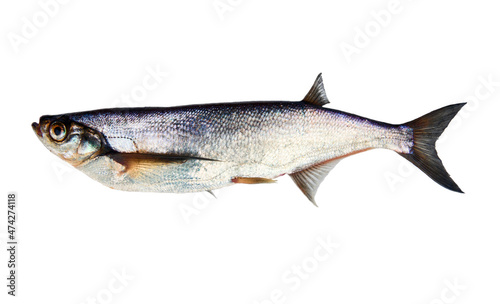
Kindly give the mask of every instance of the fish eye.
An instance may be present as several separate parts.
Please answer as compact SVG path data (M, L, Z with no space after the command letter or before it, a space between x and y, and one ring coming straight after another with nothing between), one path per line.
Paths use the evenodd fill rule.
M62 141L66 136L66 129L65 125L59 122L56 122L52 124L50 128L50 135L53 140L58 141Z

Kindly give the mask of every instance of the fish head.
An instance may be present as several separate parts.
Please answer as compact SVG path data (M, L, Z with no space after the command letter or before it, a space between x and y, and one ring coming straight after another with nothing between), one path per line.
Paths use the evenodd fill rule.
M95 156L99 155L104 150L104 139L101 133L79 123L73 121L64 115L52 116L47 115L40 117L39 123L33 122L32 127L38 138L47 149L65 161L75 166L79 165Z

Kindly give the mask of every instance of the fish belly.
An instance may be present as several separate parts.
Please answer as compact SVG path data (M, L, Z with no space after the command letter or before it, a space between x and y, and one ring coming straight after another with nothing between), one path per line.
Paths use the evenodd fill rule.
M281 174L274 168L260 164L240 164L235 162L202 160L198 159L191 159L181 163L165 164L159 164L139 172L132 173L124 171L124 167L109 157L105 156L99 156L77 167L81 171L93 179L110 188L126 191L182 193L203 191L216 189L232 185L234 177L255 176L270 178L276 177Z

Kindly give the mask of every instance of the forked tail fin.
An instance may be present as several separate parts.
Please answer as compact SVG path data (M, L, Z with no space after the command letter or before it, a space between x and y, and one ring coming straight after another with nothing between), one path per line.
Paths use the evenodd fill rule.
M413 148L410 154L398 153L411 162L436 182L442 186L450 190L462 193L464 193L452 179L444 167L437 153L435 146L436 141L457 113L466 103L461 103L450 105L431 112L419 118L404 124L413 129Z

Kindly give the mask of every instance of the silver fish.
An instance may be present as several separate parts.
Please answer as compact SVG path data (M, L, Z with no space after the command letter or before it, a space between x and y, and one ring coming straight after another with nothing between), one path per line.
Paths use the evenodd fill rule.
M456 192L462 192L446 171L435 149L435 142L464 103L446 106L405 124L390 124L323 107L329 102L324 89L322 78L320 73L313 86L302 101L241 102L198 105L164 108L116 108L41 117L38 123L32 123L33 129L42 143L52 152L90 177L111 188L128 191L169 192L177 193L207 191L239 183L271 183L279 176L288 174L312 203L316 204L314 198L319 185L334 166L344 157L375 148L381 148L393 150L411 162L441 186Z

